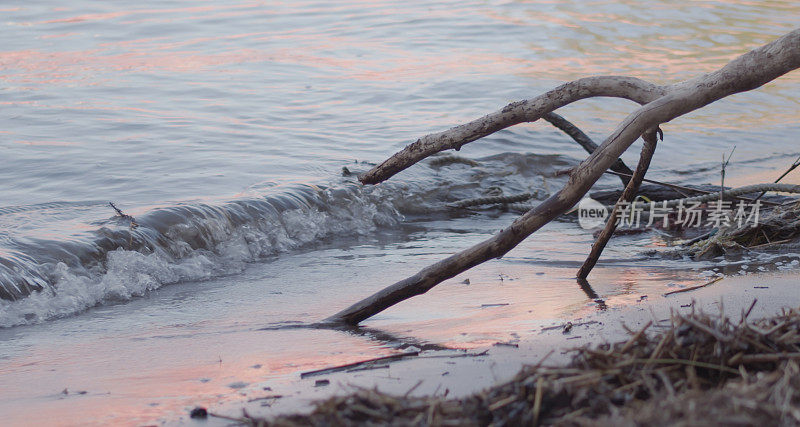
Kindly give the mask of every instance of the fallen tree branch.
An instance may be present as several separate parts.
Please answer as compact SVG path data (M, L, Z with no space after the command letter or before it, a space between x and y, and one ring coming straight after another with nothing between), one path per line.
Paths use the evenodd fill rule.
M530 100L515 102L496 112L446 131L426 136L418 140L358 178L363 184L375 184L383 181L430 155L449 149L459 150L463 145L503 129L520 123L536 121L544 115L566 105L579 100L592 97L612 97L628 99L643 105L666 94L665 88L637 78L618 76L597 76L576 80L562 85L544 94Z
M414 275L388 287L326 319L325 323L342 323L355 324L401 301L426 292L439 283L490 259L501 257L534 232L572 207L635 140L647 130L733 94L754 89L800 67L800 28L735 59L717 71L669 86L657 86L635 78L617 77L591 77L570 82L531 100L511 104L502 110L461 126L422 138L360 177L362 183L378 183L434 153L448 149L458 149L465 144L504 128L526 121L533 121L558 108L581 99L597 96L621 97L645 104L630 113L602 144L572 172L564 188L523 215L493 237L425 268Z

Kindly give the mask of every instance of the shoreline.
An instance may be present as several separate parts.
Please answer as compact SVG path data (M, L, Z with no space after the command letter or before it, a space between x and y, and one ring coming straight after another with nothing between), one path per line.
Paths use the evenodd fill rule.
M706 287L665 296L647 296L634 305L613 308L558 322L511 341L460 352L456 350L421 350L418 355L380 361L371 366L360 365L352 369L301 377L279 387L270 387L259 394L254 393L237 402L227 402L207 407L210 413L232 418L241 418L244 409L249 416L269 419L279 415L309 413L314 402L364 389L376 389L383 393L411 398L433 396L452 399L466 397L511 379L525 366L539 363L546 357L546 365L564 365L574 354L567 349L623 341L630 337L628 330L638 330L651 321L653 331L669 324L671 311L682 314L693 312L712 314L722 313L736 320L756 300L749 316L751 320L776 315L782 308L800 308L800 293L796 289L800 272L785 272L728 277ZM231 419L212 417L200 421L207 425L227 425ZM193 422L188 413L171 424Z

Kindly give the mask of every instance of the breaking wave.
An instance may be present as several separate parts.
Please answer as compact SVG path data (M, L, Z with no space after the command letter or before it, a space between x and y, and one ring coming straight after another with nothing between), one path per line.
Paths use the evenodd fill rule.
M270 188L268 195L247 197L223 203L189 203L145 209L131 217L116 215L106 201L72 203L56 202L41 205L0 207L0 328L35 323L75 314L97 305L128 300L168 284L209 279L242 271L248 263L286 252L311 247L321 241L374 234L380 228L394 227L406 216L453 215L446 206L448 202L472 197L530 192L546 197L544 177L574 162L570 159L556 155L516 154L507 153L483 158L479 162L454 162L447 159L432 159L426 168L418 168L415 175L376 186L361 186L352 176L327 186L299 184L288 187Z
M164 285L184 281L201 280L241 271L247 263L272 255L301 248L332 236L357 236L372 233L376 228L396 224L401 215L379 188L363 189L353 185L336 189L304 185L276 195L257 199L238 200L220 205L180 205L155 209L135 219L137 226L131 228L129 219L117 216L108 219L87 237L58 241L28 239L12 250L4 249L0 261L0 326L4 327L37 322L73 314L102 303L128 300Z

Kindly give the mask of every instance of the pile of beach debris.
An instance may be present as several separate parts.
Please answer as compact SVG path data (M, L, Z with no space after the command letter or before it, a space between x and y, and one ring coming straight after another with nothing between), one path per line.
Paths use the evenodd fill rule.
M675 315L668 321L649 323L639 330L631 332L627 341L576 350L572 362L565 366L553 367L538 365L523 370L513 380L464 399L455 400L438 397L419 398L386 395L375 390L364 390L320 402L310 414L284 416L270 420L245 417L238 420L245 424L287 426L326 425L643 425L655 424L702 425L755 425L760 423L800 426L800 366L800 312L791 310L770 318L753 322L747 321L748 311L737 322L721 315L711 316L703 314Z
M708 234L707 238L698 240L687 246L683 252L689 255L694 259L708 259L725 254L732 255L754 250L797 249L800 243L800 203L790 203L784 205L768 208L764 210L758 222L740 227L734 225L724 226Z

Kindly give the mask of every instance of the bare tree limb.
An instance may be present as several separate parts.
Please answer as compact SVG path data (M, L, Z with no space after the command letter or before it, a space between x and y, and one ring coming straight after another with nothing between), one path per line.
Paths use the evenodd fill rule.
M585 280L590 272L596 264L602 252L616 229L616 221L619 215L620 204L624 202L630 203L634 199L648 169L657 144L657 137L655 129L646 132L642 136L644 143L636 170L609 216L604 228L593 244L589 255L577 273L577 278Z
M635 79L620 77L598 77L582 79L563 85L532 100L512 104L500 111L447 131L422 138L361 177L363 183L378 183L431 154L448 148L459 148L464 144L514 124L537 119L543 115L571 102L593 96L618 96L646 104L633 111L589 157L573 170L564 188L514 221L510 226L491 238L425 268L409 278L402 280L326 319L325 323L344 323L355 324L401 301L426 292L439 283L487 260L501 257L531 234L572 207L635 140L646 131L732 94L754 89L800 67L800 29L791 32L772 42L735 59L718 71L666 87L657 86Z
M664 88L637 78L617 76L599 76L579 79L562 85L533 99L509 104L501 110L478 119L443 132L429 135L418 140L358 178L363 184L375 184L383 181L430 155L449 149L459 150L463 145L503 129L520 123L536 121L545 114L576 101L592 97L614 97L628 99L643 105L667 93Z

